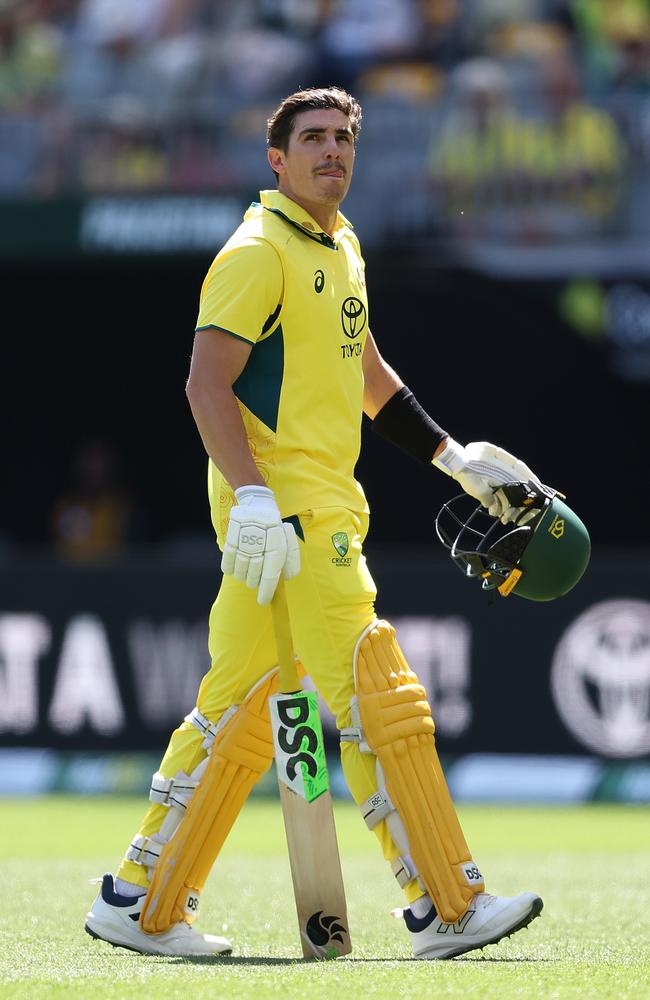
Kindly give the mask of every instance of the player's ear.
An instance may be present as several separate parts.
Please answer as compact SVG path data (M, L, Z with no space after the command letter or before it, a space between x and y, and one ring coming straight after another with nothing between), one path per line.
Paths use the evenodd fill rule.
M285 155L283 151L276 147L272 147L267 150L267 156L270 167L277 174L283 174L285 171Z

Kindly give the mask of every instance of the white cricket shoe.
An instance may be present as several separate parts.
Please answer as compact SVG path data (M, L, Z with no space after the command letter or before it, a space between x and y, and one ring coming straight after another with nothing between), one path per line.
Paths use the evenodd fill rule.
M466 952L493 944L525 927L540 914L543 907L542 899L534 893L524 893L514 897L501 897L479 892L473 898L466 912L453 924L442 922L438 917L434 906L423 918L417 918L409 908L403 910L403 916L411 937L415 959L426 960L453 958Z
M120 946L142 954L185 957L225 955L231 953L232 945L226 938L199 933L185 922L176 923L168 930L159 934L147 934L140 927L139 918L145 896L124 896L115 892L113 875L104 874L101 889L86 918L85 930L93 938L106 941L115 946Z

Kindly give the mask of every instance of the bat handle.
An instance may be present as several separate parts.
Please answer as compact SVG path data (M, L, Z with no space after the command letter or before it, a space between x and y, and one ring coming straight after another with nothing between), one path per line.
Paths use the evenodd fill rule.
M279 688L282 693L290 693L301 690L301 686L296 670L289 615L284 584L284 580L280 577L271 605L273 621L279 664Z

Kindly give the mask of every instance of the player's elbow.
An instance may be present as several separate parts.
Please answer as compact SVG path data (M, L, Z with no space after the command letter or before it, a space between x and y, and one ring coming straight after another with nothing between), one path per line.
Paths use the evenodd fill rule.
M191 406L194 404L199 404L202 400L218 391L221 385L221 380L215 377L215 373L206 371L205 366L192 362L185 388L186 395Z
M198 368L192 368L185 386L185 393L192 412L196 420L213 413L217 409L221 409L229 404L230 400L234 398L232 388L227 381L208 376Z
M196 398L198 391L196 380L191 371L185 386L185 393L189 403L192 407L192 401Z
M204 379L194 371L191 371L187 380L185 387L185 394L192 411L195 415L205 404L207 395L208 395Z

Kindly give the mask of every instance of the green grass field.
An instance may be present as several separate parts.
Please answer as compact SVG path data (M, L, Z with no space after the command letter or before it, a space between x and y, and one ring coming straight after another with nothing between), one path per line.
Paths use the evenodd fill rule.
M464 828L492 892L511 893L531 888L544 896L545 908L540 919L507 941L449 962L412 962L406 929L388 913L400 903L399 893L353 805L337 804L337 822L347 888L354 952L349 958L327 963L306 963L301 960L279 803L257 800L248 803L204 893L199 928L230 936L236 949L232 957L214 961L145 958L91 939L83 930L84 915L97 889L88 880L114 867L125 841L138 826L142 802L132 799L53 798L0 802L0 868L6 903L1 914L0 991L1 998L178 998L304 998L308 1000L405 997L550 998L650 998L650 810L635 807L525 808L469 807L462 810Z

